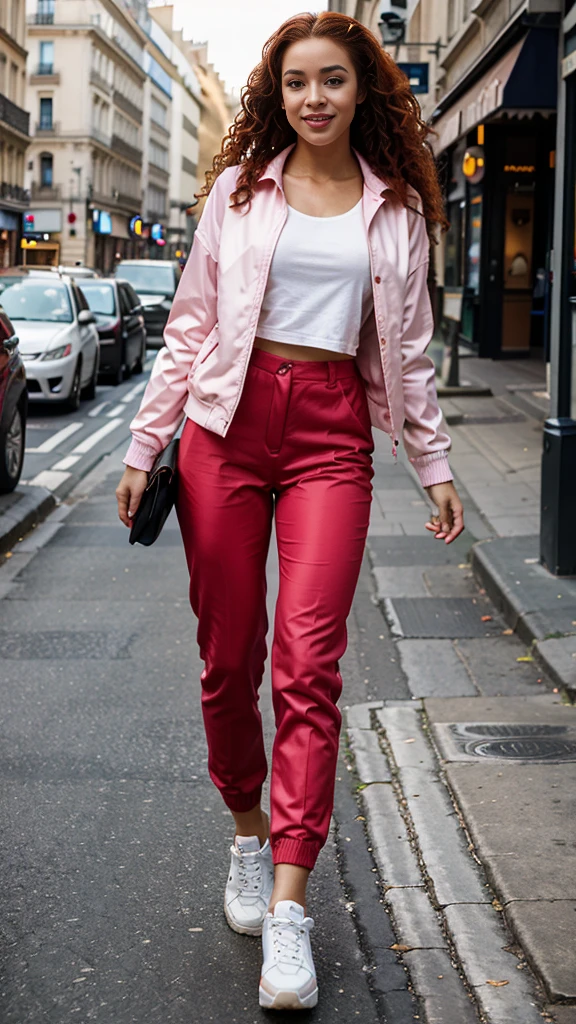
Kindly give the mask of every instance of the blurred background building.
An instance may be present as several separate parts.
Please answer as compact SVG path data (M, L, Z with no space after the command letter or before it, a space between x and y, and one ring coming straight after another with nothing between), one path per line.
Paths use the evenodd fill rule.
M18 246L23 213L27 207L28 195L24 187L25 161L29 141L29 117L26 101L26 22L23 0L5 0L0 6L0 268L19 262Z

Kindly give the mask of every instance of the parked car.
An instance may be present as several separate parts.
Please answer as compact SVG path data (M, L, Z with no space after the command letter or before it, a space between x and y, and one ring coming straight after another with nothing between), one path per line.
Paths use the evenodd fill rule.
M115 384L119 384L133 372L142 373L146 354L146 332L142 307L139 297L129 283L118 278L102 278L92 281L82 281L82 291L95 317L100 341L100 376L111 376Z
M99 364L99 341L95 318L81 290L73 278L60 274L42 275L9 269L0 271L0 303L15 326L20 340L20 351L26 367L27 388L30 401L46 401L63 403L67 409L74 411L79 407L81 397L94 398Z
M175 292L181 276L181 270L178 260L170 261L140 259L142 260L120 260L115 269L115 276L129 281L142 302L149 347L160 348L164 342L162 336L168 318Z
M5 312L0 309L0 493L12 492L20 479L24 457L27 408L28 402L24 364L19 351L18 340L13 326Z
M67 266L61 265L56 269L61 273L71 276L77 279L94 278L98 278L101 276L98 270L81 265L73 265Z

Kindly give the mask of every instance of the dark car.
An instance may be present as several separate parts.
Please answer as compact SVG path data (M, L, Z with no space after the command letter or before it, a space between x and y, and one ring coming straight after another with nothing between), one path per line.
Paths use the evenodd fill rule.
M100 342L100 377L111 377L116 385L133 372L142 373L146 354L147 336L144 324L144 317L140 300L130 283L117 278L82 279L81 289L95 318Z
M24 457L27 408L27 393L25 369L19 350L17 337L12 324L7 315L0 308L0 493L7 493L14 490L20 478Z
M127 280L138 294L143 307L149 347L160 348L163 343L163 333L172 304L175 292L181 276L181 270L178 260L171 261L139 259L141 260L120 260L115 269L115 276Z

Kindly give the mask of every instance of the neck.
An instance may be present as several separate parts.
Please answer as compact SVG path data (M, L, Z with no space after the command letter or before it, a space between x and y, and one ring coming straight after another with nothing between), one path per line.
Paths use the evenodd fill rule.
M348 131L330 145L322 146L314 146L299 137L295 148L289 156L284 171L298 177L307 177L318 181L343 180L357 176L359 172L358 164L350 146L350 136Z

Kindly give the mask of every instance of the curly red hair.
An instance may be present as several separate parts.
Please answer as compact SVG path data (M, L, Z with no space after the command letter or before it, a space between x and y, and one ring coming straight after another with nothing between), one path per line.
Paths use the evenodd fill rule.
M235 206L250 202L258 178L274 156L298 138L282 111L281 69L284 52L290 44L308 38L329 37L348 51L354 64L360 88L365 90L366 98L359 104L351 126L351 145L364 156L372 170L393 189L404 206L409 206L408 185L418 191L431 238L436 225L448 227L432 151L426 139L433 132L422 119L419 105L411 91L407 79L373 34L358 21L339 13L325 12L316 15L307 13L290 18L270 37L264 46L262 60L251 73L241 98L241 108L222 144L220 153L215 156L199 196L208 195L216 178L227 166L242 165L237 186L231 197Z

